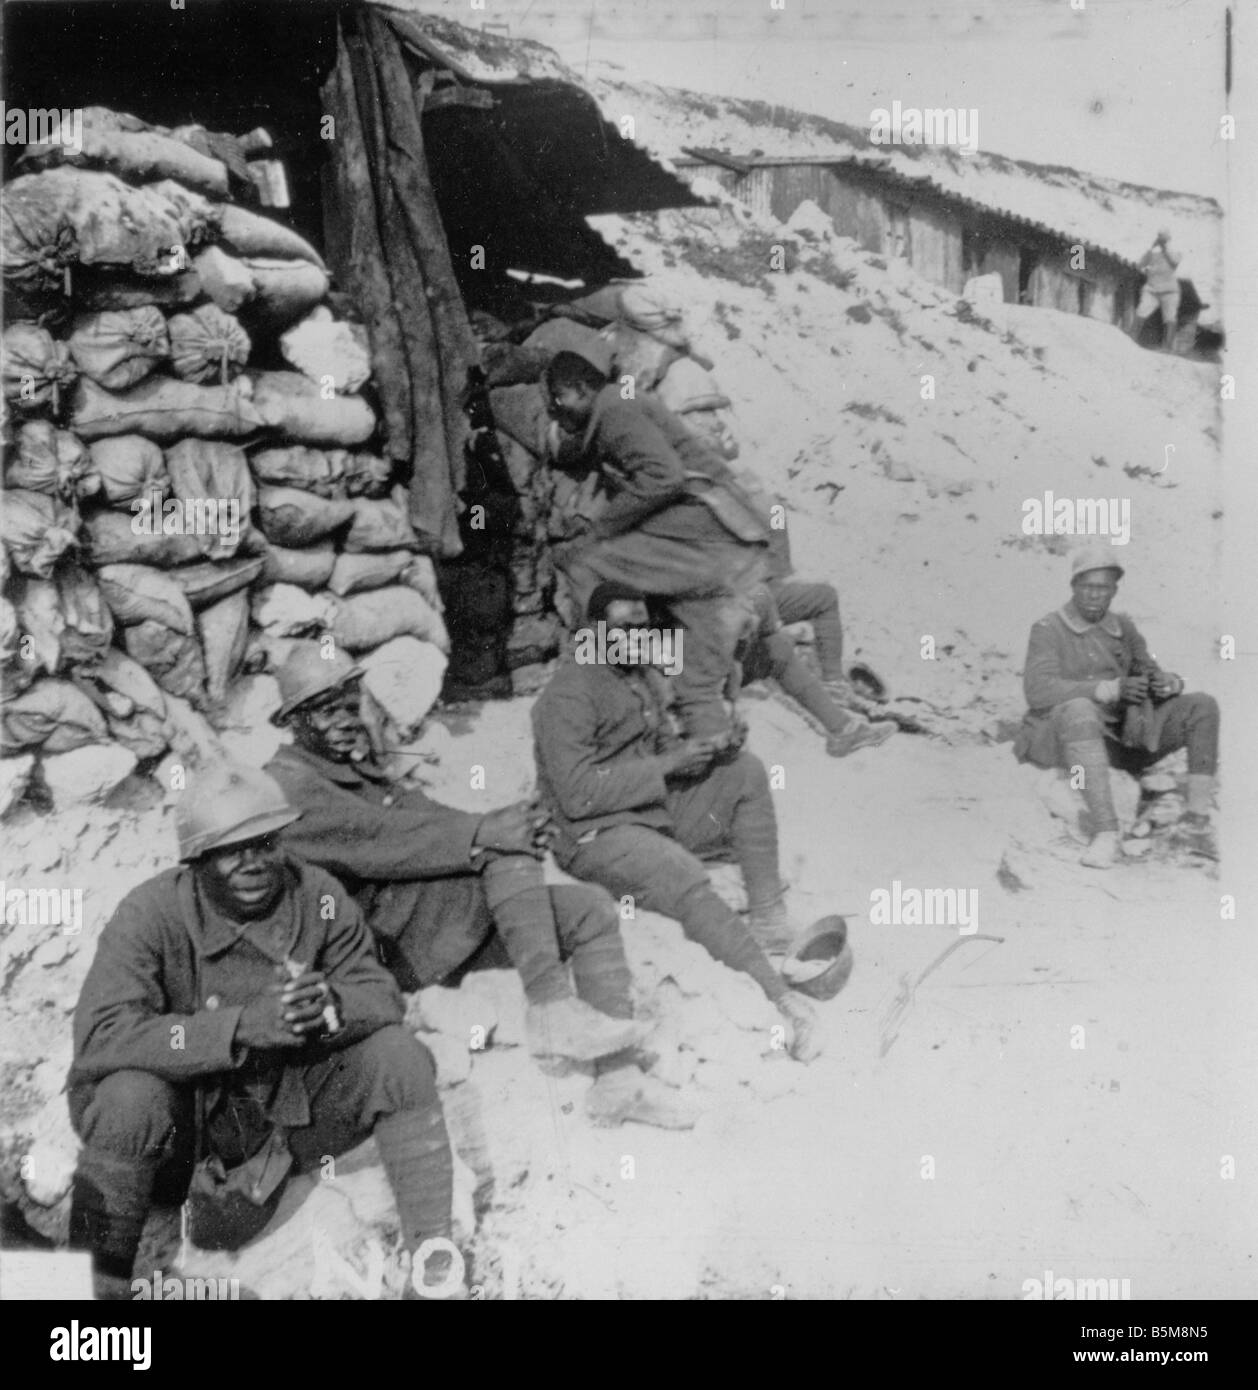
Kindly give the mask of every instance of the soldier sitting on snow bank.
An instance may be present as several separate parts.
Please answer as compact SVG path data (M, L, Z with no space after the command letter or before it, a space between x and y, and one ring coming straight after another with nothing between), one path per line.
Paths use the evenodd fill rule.
M841 758L867 747L878 747L897 732L896 725L890 721L871 721L845 707L844 699L856 699L850 684L844 677L842 687L827 685L809 670L797 653L795 642L783 629L783 618L770 588L766 584L756 591L757 630L740 644L736 653L742 686L766 679L775 679L781 688L824 727L828 755ZM797 586L833 594L831 585Z
M1118 823L1110 793L1110 765L1138 774L1176 749L1186 748L1188 761L1186 829L1190 838L1212 853L1210 810L1218 755L1219 709L1215 698L1201 693L1184 694L1184 679L1161 669L1129 617L1108 612L1124 570L1113 557L1111 546L1103 543L1080 550L1072 562L1072 600L1033 626L1024 670L1024 689L1029 709L1013 749L1018 760L1044 767L1082 768L1083 792L1092 823L1093 839L1081 862L1090 867L1109 868L1118 852Z
M539 861L546 847L546 816L524 802L481 815L462 812L394 784L374 759L361 710L361 670L339 652L310 641L296 645L278 674L282 702L274 722L293 726L294 744L280 749L267 768L303 815L282 834L289 849L338 876L353 892L403 989L415 989L446 980L471 962L492 963L495 927L526 987L529 1044L533 1054L594 1062L599 1077L586 1095L587 1115L601 1125L634 1121L672 1128L690 1128L697 1116L679 1095L642 1071L636 1050L645 1030L633 1020L629 975L615 907L603 890L585 885L546 886Z
M328 874L283 855L275 835L299 816L269 776L229 764L200 777L177 808L181 863L129 892L103 931L74 1016L74 1059L69 1078L71 1119L84 1144L73 1181L70 1244L92 1252L97 1297L127 1300L145 1217L156 1202L181 1202L192 1184L193 1241L218 1247L244 1242L273 1212L294 1161L307 1170L374 1135L397 1205L405 1246L412 1255L431 1240L407 1290L417 1296L466 1296L451 1236L452 1162L431 1056L405 1027L399 990L377 959L355 903Z
M799 934L784 912L784 888L779 875L776 819L764 765L727 736L685 740L676 733L666 679L651 666L614 658L610 639L605 663L562 662L533 708L533 722L539 787L558 827L554 853L562 868L679 921L687 935L723 963L752 977L793 1026L792 1055L807 1062L820 1052L817 1019L809 1004L790 991L761 948L787 950ZM606 583L595 588L586 614L592 629L602 622L609 637L649 633L646 597L629 586ZM731 851L737 857L748 893L750 930L713 890L699 855Z

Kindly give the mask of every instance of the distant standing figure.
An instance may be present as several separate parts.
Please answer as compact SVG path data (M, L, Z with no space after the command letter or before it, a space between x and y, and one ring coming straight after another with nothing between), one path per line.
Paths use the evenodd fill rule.
M1152 245L1138 264L1145 274L1145 283L1137 309L1136 336L1138 341L1145 323L1155 310L1161 309L1163 328L1162 351L1171 351L1175 337L1180 301L1180 292L1177 269L1182 256L1170 247L1171 232L1167 229L1160 229Z

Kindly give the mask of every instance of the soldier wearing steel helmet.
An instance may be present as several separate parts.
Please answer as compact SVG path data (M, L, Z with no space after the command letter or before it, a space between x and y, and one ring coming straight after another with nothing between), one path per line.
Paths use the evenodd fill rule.
M1186 748L1188 765L1186 830L1190 841L1213 853L1210 813L1218 757L1219 707L1213 696L1186 692L1183 678L1161 668L1129 616L1109 611L1124 571L1109 543L1084 545L1072 558L1071 600L1032 627L1024 672L1024 689L1029 709L1013 748L1017 760L1045 767L1082 768L1082 789L1091 821L1092 839L1081 860L1088 867L1109 868L1118 855L1118 822L1110 789L1109 768L1115 766L1137 774L1177 749Z
M546 885L540 861L547 842L546 813L524 801L482 814L462 812L393 781L374 758L362 707L361 669L333 647L297 642L279 672L281 704L273 721L292 728L295 739L266 766L304 815L282 833L292 851L335 874L355 896L390 968L405 990L457 979L473 964L514 964L525 986L528 1042L534 1054L592 1062L597 1076L583 1103L589 1119L609 1127L630 1121L668 1128L692 1128L699 1112L680 1092L647 1073L649 1059L637 1050L645 1029L633 1019L631 984L615 905L603 889L585 884Z
M83 1141L72 1189L71 1244L92 1252L97 1297L126 1299L145 1217L156 1201L180 1201L193 1185L193 1240L200 1244L232 1245L254 1233L273 1211L291 1167L312 1168L374 1135L394 1194L406 1249L427 1251L407 1289L455 1291L460 1278L451 1236L452 1160L430 1054L403 1025L401 994L376 957L357 905L333 877L282 852L276 836L299 817L273 779L258 770L225 764L191 776L176 815L181 863L131 890L105 926L76 1008L69 1099L73 1124Z

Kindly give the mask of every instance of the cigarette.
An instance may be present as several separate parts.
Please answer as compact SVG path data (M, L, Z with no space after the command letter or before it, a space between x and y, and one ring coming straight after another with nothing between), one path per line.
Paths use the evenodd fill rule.
M331 1034L338 1033L343 1027L335 1004L329 1001L321 1011L326 1033ZM297 979L306 973L307 966L287 956L284 962L284 967L291 981Z

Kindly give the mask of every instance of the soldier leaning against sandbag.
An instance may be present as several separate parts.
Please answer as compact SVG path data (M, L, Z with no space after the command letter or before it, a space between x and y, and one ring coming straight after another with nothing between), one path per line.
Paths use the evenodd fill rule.
M753 591L764 575L769 531L720 458L657 400L648 395L626 400L595 365L573 352L559 352L545 374L549 409L563 431L577 440L582 461L599 473L609 500L589 529L551 548L554 560L569 582L574 606L581 611L599 582L616 582L665 601L686 632L686 664L675 680L680 716L688 734L696 738L730 733L733 725L723 696L738 642L754 625Z
M193 1243L221 1249L249 1239L270 1218L292 1167L308 1170L374 1136L395 1198L406 1251L423 1259L407 1284L407 1297L466 1297L451 1238L452 1159L430 1054L402 1024L403 1006L396 985L377 960L356 904L334 878L282 852L276 833L299 817L271 777L227 763L199 778L178 806L180 864L129 892L105 928L76 1007L69 1098L72 1121L84 1144L72 1184L71 1245L91 1252L97 1297L130 1298L132 1268L149 1208L189 1194Z

